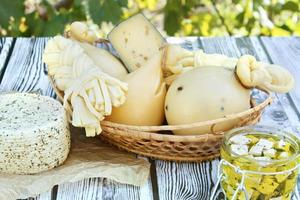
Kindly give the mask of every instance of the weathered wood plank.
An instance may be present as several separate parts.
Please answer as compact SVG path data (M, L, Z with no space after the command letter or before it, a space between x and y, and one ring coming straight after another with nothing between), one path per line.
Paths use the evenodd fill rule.
M287 68L299 81L300 73L300 38L298 37L262 37L261 39L263 45L267 51L270 62L280 65ZM294 88L289 94L292 100L298 111L299 118L300 116L300 82L296 79Z
M210 161L199 163L180 163L157 160L156 165L158 178L159 194L159 198L163 200L184 199L194 199L205 200L209 199L212 188L214 185L216 180L213 176L217 175L216 174L218 164L218 160ZM216 195L221 197L221 194Z
M153 198L151 182L150 176L146 184L140 187L130 185L126 184L121 184L111 180L104 178L97 178L87 179L73 183L66 183L58 186L57 199L61 200L76 199L85 199L89 200L102 199L123 200L124 199L133 200L137 199L148 200L152 200Z
M293 103L288 96L288 94L273 94L277 97L276 98L281 105L285 112L286 113L281 113L274 110L274 112L270 115L274 118L279 117L279 119L274 119L277 121L281 121L280 118L288 118L288 123L283 124L283 126L287 128L290 127L295 127L299 126L299 115L297 114L297 110L295 110ZM248 42L250 40L253 45L253 49L256 53L257 54L253 54L260 60L266 62L273 62L269 57L265 51L260 41L257 37L252 37L247 39ZM297 79L297 75L295 75L296 80ZM274 64L280 64L278 63L274 62L276 63Z
M139 188L134 186L124 184L120 184L110 180L101 178L95 178L91 179L85 179L84 181L80 181L75 183L67 183L59 186L57 195L57 199L63 200L74 199L85 199L89 200L100 199L112 199L116 200L129 199L140 199Z
M31 38L18 38L15 43L14 49L7 65L7 67L2 80L1 85L2 90L7 91L32 91L30 92L38 91L45 95L53 96L54 94L44 70L45 66L43 63L41 58L44 47L47 40L46 38L41 38L37 39Z
M10 55L10 51L13 46L13 38L7 37L9 38L0 38L0 82L1 84L2 77L5 69L5 65L7 61L8 60Z

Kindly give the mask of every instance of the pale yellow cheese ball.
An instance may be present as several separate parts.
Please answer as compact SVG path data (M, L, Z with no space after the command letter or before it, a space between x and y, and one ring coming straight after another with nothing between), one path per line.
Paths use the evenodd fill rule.
M234 73L232 70L220 67L207 66L209 67L198 67L181 75L173 82L168 90L165 101L165 113L168 124L173 125L187 124L221 118L227 115L241 112L250 108L250 90L243 87L236 78ZM193 135L209 133L211 130L209 126L204 126L206 127L174 131L174 134L185 135ZM220 124L214 127L214 131L228 130L236 124L236 119L228 122Z

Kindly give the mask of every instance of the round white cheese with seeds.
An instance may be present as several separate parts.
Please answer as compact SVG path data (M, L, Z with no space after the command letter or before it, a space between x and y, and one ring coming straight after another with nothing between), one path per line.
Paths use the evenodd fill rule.
M70 147L70 133L66 113L62 105L57 101L49 97L36 94L20 93L9 93L0 95L0 173L15 174L33 174L48 170L60 165L65 161L68 155Z

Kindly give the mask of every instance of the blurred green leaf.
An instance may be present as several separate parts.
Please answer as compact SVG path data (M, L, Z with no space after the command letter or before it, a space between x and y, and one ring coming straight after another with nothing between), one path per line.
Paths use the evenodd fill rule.
M104 21L110 21L115 24L119 22L122 16L122 6L128 5L127 4L127 0L89 0L88 3L89 11L91 15L91 16L95 23L100 24Z
M87 20L91 23L98 24L101 29L99 33L104 37L114 24L139 12L143 12L163 32L169 35L183 36L188 35L217 36L235 34L240 36L253 35L300 35L300 0L191 0L51 0L31 1L27 0L33 10L30 14L25 14L24 0L0 0L0 35L21 36L51 36L58 33L62 33L67 25L74 21L83 21Z
M297 3L292 1L287 1L282 7L281 9L284 10L288 10L296 12L299 11L299 4L300 2Z
M22 0L1 0L0 7L0 25L4 27L6 27L9 25L9 21L10 17L14 17L14 18L17 22L23 15L24 17L24 4L23 6L24 1Z

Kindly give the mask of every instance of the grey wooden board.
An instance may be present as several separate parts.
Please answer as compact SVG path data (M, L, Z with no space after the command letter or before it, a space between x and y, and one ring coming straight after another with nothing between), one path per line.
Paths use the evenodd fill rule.
M269 58L272 63L281 65L285 67L296 77L295 86L294 88L289 94L293 102L299 111L300 109L300 53L300 38L298 37L278 37L274 38L266 37L262 37L261 39L266 51ZM299 117L300 116L300 112L298 112Z
M177 163L158 160L154 161L155 169L152 173L151 180L141 188L118 183L105 179L98 178L88 179L74 183L68 183L58 186L57 199L147 199L153 199L153 196L163 200L166 199L208 199L213 186L216 181L217 160L200 163ZM249 38L231 38L227 37L211 38L201 38L192 37L184 39L178 38L169 38L169 42L180 44L186 48L193 49L203 48L207 53L222 53L231 56L238 56L242 54L251 54L264 61L271 62L285 66L295 74L299 74L300 50L298 46L300 42L299 38L278 38L278 43L276 38L265 38L259 39L255 37ZM5 68L5 72L0 87L6 91L38 91L43 94L53 96L54 94L50 86L47 78L45 74L44 66L41 60L42 51L46 42L46 38L33 39L27 38L18 38L15 42L9 61L7 63L6 59L14 42L11 38L5 38L0 40L0 71ZM299 109L298 111L300 101L299 90L295 90L288 95L282 94L273 95L275 101L265 111L260 124L283 127L287 130L297 132L299 127ZM38 196L36 199L51 199L51 191ZM218 200L223 197L218 189ZM295 59L291 61L289 56ZM296 89L300 86L296 83ZM152 188L154 192L152 195Z

